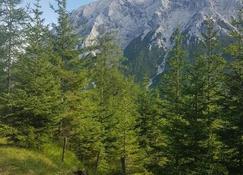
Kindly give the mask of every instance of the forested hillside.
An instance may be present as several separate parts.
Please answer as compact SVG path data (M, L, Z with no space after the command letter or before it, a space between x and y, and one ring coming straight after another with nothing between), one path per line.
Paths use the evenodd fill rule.
M208 16L206 20L206 28L202 34L203 38L197 49L201 51L188 60L188 51L184 47L184 37L179 27L174 33L172 40L174 47L169 51L166 72L160 75L157 86L149 86L149 77L144 77L142 82L134 83L134 77L127 75L127 66L122 51L113 40L112 35L100 36L93 46L87 47L81 47L85 36L77 35L72 27L66 7L66 0L56 0L58 7L52 7L58 15L58 21L55 27L46 25L42 16L40 0L36 0L33 10L19 7L20 0L0 0L0 174L45 174L49 175L58 174L73 174L79 170L81 174L96 175L243 175L243 12L242 8L238 13L238 17L232 20L233 28L227 46L218 39L218 33L214 26L214 20ZM21 164L21 160L28 162Z

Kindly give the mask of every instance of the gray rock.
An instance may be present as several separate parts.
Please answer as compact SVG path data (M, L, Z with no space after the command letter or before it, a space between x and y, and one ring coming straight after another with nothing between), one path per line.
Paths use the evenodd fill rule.
M156 31L154 38L161 36L153 43L168 49L170 46L170 37L177 27L181 27L183 31L187 32L188 36L199 37L203 21L205 20L206 16L212 16L218 24L219 28L226 31L232 28L230 23L231 17L235 16L237 9L239 6L240 0L98 0L90 4L83 6L72 12L71 17L73 23L77 31L81 34L87 35L85 45L91 45L99 35L109 32L116 32L120 45L124 48L134 39L141 35L144 38L149 31Z

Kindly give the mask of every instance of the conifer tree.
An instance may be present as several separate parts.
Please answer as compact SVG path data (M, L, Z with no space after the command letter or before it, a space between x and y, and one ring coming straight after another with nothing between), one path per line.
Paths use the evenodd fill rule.
M214 22L211 18L206 20L206 24L207 30L205 34L203 32L202 34L204 38L204 43L206 50L206 55L204 56L206 68L205 77L205 106L205 113L207 129L207 134L206 147L208 152L207 155L207 159L208 169L207 174L215 174L222 173L224 170L220 166L220 156L222 144L219 140L218 136L216 132L218 129L218 125L221 121L220 111L221 107L219 103L223 96L222 95L224 90L223 83L224 78L223 74L225 65L225 61L217 52L217 31L215 31Z
M182 46L183 42L183 37L178 28L174 33L173 40L174 47L173 48L169 54L168 63L168 70L162 78L161 88L162 92L161 92L162 97L170 101L176 105L178 109L175 110L180 111L178 106L180 102L183 95L183 85L185 78L185 68L186 64L185 57L186 57L185 52Z
M225 72L226 79L225 80L225 98L221 101L223 101L224 106L222 111L224 115L224 126L221 130L220 134L221 140L224 144L223 155L224 153L224 159L222 160L227 168L230 174L234 174L239 175L243 173L243 127L242 106L243 99L242 94L243 94L242 90L243 80L243 46L242 48L243 40L243 13L242 6L238 13L238 18L233 20L233 24L237 29L231 33L233 39L233 43L225 50L229 53L232 58L232 62L229 63Z
M2 24L0 24L0 92L3 92L4 88L6 91L6 81L5 83L6 78L6 74L4 69L5 65L4 62L5 64L6 51L4 45L5 44L7 39L7 35L5 31L5 26ZM4 2L0 1L0 8L1 10L0 15L1 13L0 17L0 21L4 20L3 19L2 15L3 3Z
M190 135L192 141L194 153L192 154L193 158L201 161L194 161L192 165L194 165L194 171L200 172L202 175L203 173L210 174L218 174L227 173L224 168L220 162L222 144L219 140L217 133L220 126L221 120L220 111L221 107L219 102L222 98L223 90L223 83L224 76L223 76L225 61L217 52L216 42L217 40L217 33L214 28L214 22L209 17L206 21L206 33L202 33L204 38L203 42L205 47L205 55L199 56L194 63L193 63L188 71L189 78L186 95L188 96L186 103L188 106L186 113L190 122L191 131L193 131Z
M2 0L0 8L1 7L0 11L1 17L1 34L4 34L3 40L1 45L3 50L5 51L1 53L1 63L4 68L4 73L5 75L4 82L6 89L4 89L4 91L10 93L14 85L13 81L12 70L13 63L15 62L18 56L18 55L23 47L23 41L24 37L23 33L24 25L26 21L27 16L23 8L18 7L21 1L19 0Z
M122 59L121 51L117 47L110 36L106 36L97 41L98 45L98 52L92 63L90 69L92 73L92 82L95 94L95 98L97 103L97 113L96 120L102 125L102 133L101 142L104 146L97 155L97 163L96 172L107 174L122 173L120 174L139 173L145 173L145 169L143 167L143 160L142 162L143 154L138 143L137 133L135 130L137 116L132 85L132 83L124 77L120 68L120 62Z
M145 158L144 151L140 148L137 132L135 127L138 115L137 112L137 107L135 103L135 91L132 84L127 80L125 78L121 77L120 81L122 82L120 88L118 85L119 89L118 95L111 99L111 108L113 116L116 120L116 124L112 127L115 132L114 137L116 138L115 149L114 155L118 154L117 158L121 169L121 174L145 174L146 172L144 168Z
M0 47L0 123L3 123L4 119L9 112L2 109L7 108L6 104L4 100L8 100L10 105L10 100L9 96L15 84L14 85L13 78L14 80L13 73L13 66L15 62L18 58L21 51L22 51L23 46L24 32L23 34L24 25L26 21L26 14L23 8L20 8L18 5L20 4L20 0L0 0L0 18L1 22L0 27L0 38L1 42Z
M69 15L66 8L67 0L56 0L57 4L57 9L55 10L58 15L58 23L56 29L56 33L54 37L54 50L56 54L56 60L54 61L56 66L57 75L61 83L61 93L62 109L60 112L60 119L59 134L63 139L63 146L62 161L64 161L66 148L67 147L68 139L75 135L75 131L79 126L73 122L83 117L81 113L83 109L81 104L77 104L85 97L85 92L87 76L83 68L83 64L80 58L80 52L77 47L80 43L79 42L79 37L75 33L72 27L69 19ZM69 140L70 144L72 144L72 140Z
M162 132L166 122L165 118L167 111L167 107L165 101L161 99L161 98L157 90L147 88L149 80L145 78L144 82L141 87L138 94L137 103L138 112L137 127L139 140L139 144L141 148L145 153L146 158L144 162L147 169L155 174L160 174L162 167L166 166L167 160L166 155L164 151L167 145L166 136L165 132Z
M57 53L57 57L56 64L58 72L57 75L60 80L61 86L61 91L62 97L61 95L62 107L63 111L60 111L60 117L61 119L58 134L59 135L63 137L62 154L61 158L62 162L64 162L66 149L67 149L67 145L68 137L70 137L71 133L71 122L69 118L67 116L63 115L66 111L65 96L66 89L65 86L67 86L65 82L66 76L66 72L65 68L66 64L66 60L65 53L70 51L68 46L69 45L65 45L65 42L68 42L64 40L65 36L67 36L65 32L66 32L65 28L70 25L67 20L66 4L66 0L57 0L58 9L56 10L52 7L58 15L58 26L56 27L56 31L57 33L55 37L54 35L54 44L55 50ZM73 50L73 48L70 49Z
M116 71L120 62L119 61L121 58L120 50L117 47L112 40L110 36L106 36L98 40L98 46L99 52L92 60L90 66L90 73L92 77L91 81L93 82L94 89L97 106L97 113L96 120L101 124L102 128L102 136L101 141L103 145L104 149L101 149L97 155L97 167L95 167L96 171L107 172L112 171L113 167L108 165L108 164L111 159L109 156L112 156L112 152L114 151L115 145L114 138L115 140L114 132L112 131L116 121L112 114L110 104L110 99L118 94L120 89L119 85L120 83L115 75L120 74Z
M28 45L23 53L15 65L15 79L16 83L15 88L10 95L10 100L4 101L7 104L4 110L9 111L5 117L5 120L9 125L17 128L19 132L14 137L15 141L23 146L30 147L41 147L43 142L50 137L51 128L56 125L57 119L57 110L60 104L60 89L59 82L54 75L54 66L52 65L50 60L54 57L51 47L47 38L48 34L47 28L45 27L41 18L41 14L39 0L37 0L33 12L33 17L29 26L28 27L26 41Z
M186 69L185 52L182 46L183 42L183 37L178 28L174 34L174 46L169 55L168 62L168 71L163 75L160 90L161 95L164 100L166 100L166 107L168 111L165 115L167 122L165 127L163 128L165 133L167 134L167 146L164 150L167 158L169 162L168 163L167 168L163 171L168 171L172 174L178 173L179 174L185 174L187 170L186 169L189 159L188 155L186 153L187 150L190 149L187 145L188 145L188 139L187 135L189 122L184 112L185 108L184 102L185 98L186 73L185 71Z

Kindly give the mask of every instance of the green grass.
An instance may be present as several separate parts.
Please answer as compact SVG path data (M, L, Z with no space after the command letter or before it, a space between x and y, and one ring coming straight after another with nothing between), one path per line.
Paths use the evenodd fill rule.
M67 175L71 175L73 171L78 169L79 162L71 152L67 152L65 161L63 164L60 160L60 148L52 145L45 145L45 149L42 153L34 151L28 150L22 148L12 147L2 145L0 148L0 175Z

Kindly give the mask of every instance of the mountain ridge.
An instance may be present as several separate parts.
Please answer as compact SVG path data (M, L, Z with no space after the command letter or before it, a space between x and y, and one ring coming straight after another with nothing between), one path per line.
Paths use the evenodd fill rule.
M215 22L215 26L220 36L228 35L233 28L231 24L231 18L235 17L241 0L158 0L99 0L83 6L72 12L71 16L71 20L78 33L87 36L85 42L85 46L92 45L96 38L101 35L110 32L116 32L118 42L123 50L128 50L129 46L134 40L143 42L144 38L149 52L153 46L160 48L166 52L168 50L172 47L171 38L176 28L180 28L183 34L186 36L187 44L191 42L196 42L201 39L201 33L204 29L204 22L209 15ZM160 65L165 62L164 57L152 62L155 64L150 67L154 67L153 71L148 71L149 76L156 74L155 69L157 69L157 74L163 72ZM128 55L130 54L125 54L130 59L134 59ZM150 60L159 58L145 58ZM148 34L150 37L148 40Z

